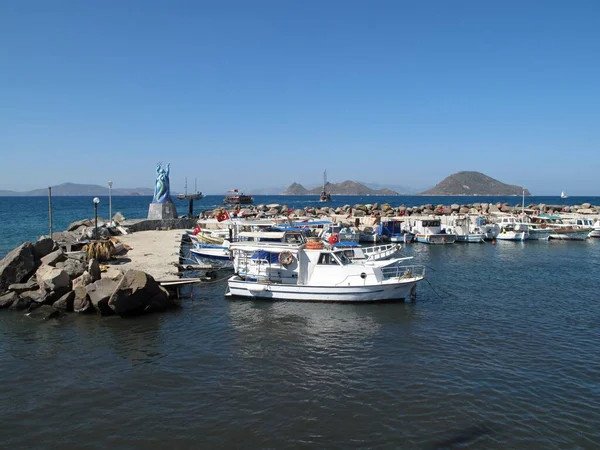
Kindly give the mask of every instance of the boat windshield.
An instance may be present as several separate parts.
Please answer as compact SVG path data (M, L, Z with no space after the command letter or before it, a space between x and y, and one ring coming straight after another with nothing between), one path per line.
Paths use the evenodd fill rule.
M342 264L343 265L351 264L352 263L351 259L347 256L346 251L338 251L340 252L335 252L335 254ZM349 251L351 252L352 255L353 253L353 251Z

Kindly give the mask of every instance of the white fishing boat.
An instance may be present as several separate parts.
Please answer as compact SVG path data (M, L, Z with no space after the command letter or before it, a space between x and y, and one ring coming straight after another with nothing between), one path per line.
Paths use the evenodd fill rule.
M449 216L444 217L447 232L456 235L456 242L475 243L481 243L485 241L486 235L479 228L473 227L470 218L465 215L453 215Z
M223 240L223 245L203 244L199 244L190 249L190 259L194 260L196 263L202 266L209 265L214 268L232 268L233 266L229 249L230 242L227 240Z
M418 242L430 244L453 244L456 240L456 234L447 233L446 229L442 229L441 223L440 219L415 219L411 231L415 236L416 241Z
M425 270L424 266L392 264L388 261L367 261L363 263L353 262L344 254L344 250L330 247L319 241L300 245L281 243L257 242L242 242L232 243L231 248L233 254L235 274L228 279L228 291L225 295L257 299L334 302L368 302L401 300L414 297L416 293L416 284L424 279Z
M593 228L589 235L587 236L590 237L599 238L600 236L600 220L596 220L593 224Z
M496 222L500 227L500 231L496 237L498 240L521 241L525 241L529 236L529 227L526 223L521 223L519 219L512 215L506 214L495 217Z
M588 238L593 228L589 227L580 228L576 226L564 223L561 217L559 216L545 214L541 214L531 218L532 223L538 224L543 227L549 228L551 231L549 237L550 239L563 240L584 240Z

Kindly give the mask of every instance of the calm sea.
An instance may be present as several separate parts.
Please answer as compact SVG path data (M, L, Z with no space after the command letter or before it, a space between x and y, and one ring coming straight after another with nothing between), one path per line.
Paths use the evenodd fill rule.
M13 311L0 311L0 432L3 448L132 449L197 448L404 448L417 449L600 448L600 272L600 239L583 242L506 242L441 246L409 245L402 251L428 267L427 280L419 285L416 303L366 305L277 303L224 299L225 280L184 289L181 309L131 320L72 316L40 323ZM1 239L4 252L26 239L34 239L47 232L47 198L0 198ZM54 227L61 230L71 221L94 215L91 198L54 198ZM393 204L466 203L467 198L382 197L349 197L335 201L350 204L389 201ZM145 216L149 197L113 197L113 209L130 218ZM302 206L310 204L307 197L257 197L258 202ZM197 205L197 211L214 207L222 198L209 196ZM568 198L563 204L600 203L598 198ZM561 204L560 198L533 198L526 201ZM108 216L107 199L101 199L99 216ZM520 198L500 199L516 205Z

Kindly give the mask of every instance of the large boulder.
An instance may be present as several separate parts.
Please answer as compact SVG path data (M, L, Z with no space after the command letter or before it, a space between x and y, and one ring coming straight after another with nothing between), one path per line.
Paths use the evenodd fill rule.
M89 272L85 271L83 274L76 278L72 280L72 287L73 291L77 286L82 286L84 287L93 282L92 278Z
M89 260L88 267L88 272L91 276L92 282L94 282L100 279L101 279L101 271L99 263L97 259L93 258Z
M67 231L73 231L77 230L82 227L92 227L94 226L94 222L92 220L88 219L85 219L74 222L73 222L67 227Z
M0 297L0 309L8 308L19 298L17 293L15 292L10 292L6 294L1 296Z
M23 310L28 309L32 302L31 299L18 297L12 304L9 308L11 310Z
M49 237L43 237L33 244L34 256L36 260L40 260L43 256L44 257L50 253L54 250L55 243L53 239Z
M68 258L66 261L57 263L55 267L64 270L68 275L71 280L72 280L82 275L86 270L86 264L82 261L75 259Z
M134 315L146 312L159 311L165 310L172 305L167 291L156 282L152 276L144 272L136 270L128 270L123 276L117 286L108 303L109 307L117 314L122 315Z
M52 304L52 307L58 310L70 312L73 311L73 307L75 296L75 291L69 291L62 296Z
M95 309L99 311L101 315L110 315L114 314L113 309L109 307L108 302L111 296L119 284L111 279L105 278L96 281L86 286L86 290L91 302Z
M48 298L48 292L41 288L34 291L27 291L20 294L20 298L27 300L31 303L37 303L41 304L46 302Z
M38 284L33 277L25 283L17 283L9 285L8 290L11 291L15 292L18 294L20 294L27 291L30 291L39 289L39 285Z
M64 270L51 266L41 265L36 272L36 277L39 285L49 291L56 290L60 288L69 287L70 285L70 279L68 274Z
M0 293L5 292L11 284L23 282L32 274L36 267L33 246L30 242L26 242L9 253L0 261Z
M107 278L115 281L119 281L123 275L122 271L116 268L108 266L106 269L102 274L102 279L103 279Z
M41 263L44 265L52 266L56 266L57 263L65 261L67 258L62 248L60 248L46 255L40 259Z
M85 287L81 286L78 286L73 290L74 294L73 307L73 311L79 313L83 313L92 310L92 305L88 295Z

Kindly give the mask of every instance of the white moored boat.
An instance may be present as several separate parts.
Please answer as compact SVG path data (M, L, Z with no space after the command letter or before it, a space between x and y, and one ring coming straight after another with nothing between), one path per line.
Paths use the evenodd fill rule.
M353 262L344 254L344 250L332 248L321 242L310 242L302 245L270 242L237 242L231 244L230 248L233 254L235 275L228 279L228 296L234 296L259 299L332 302L368 302L401 300L415 296L417 283L424 279L425 266L409 266L399 265L400 260Z
M456 234L447 233L447 231L442 229L440 219L415 219L414 224L411 231L415 236L416 241L418 242L430 244L453 244L456 240Z

